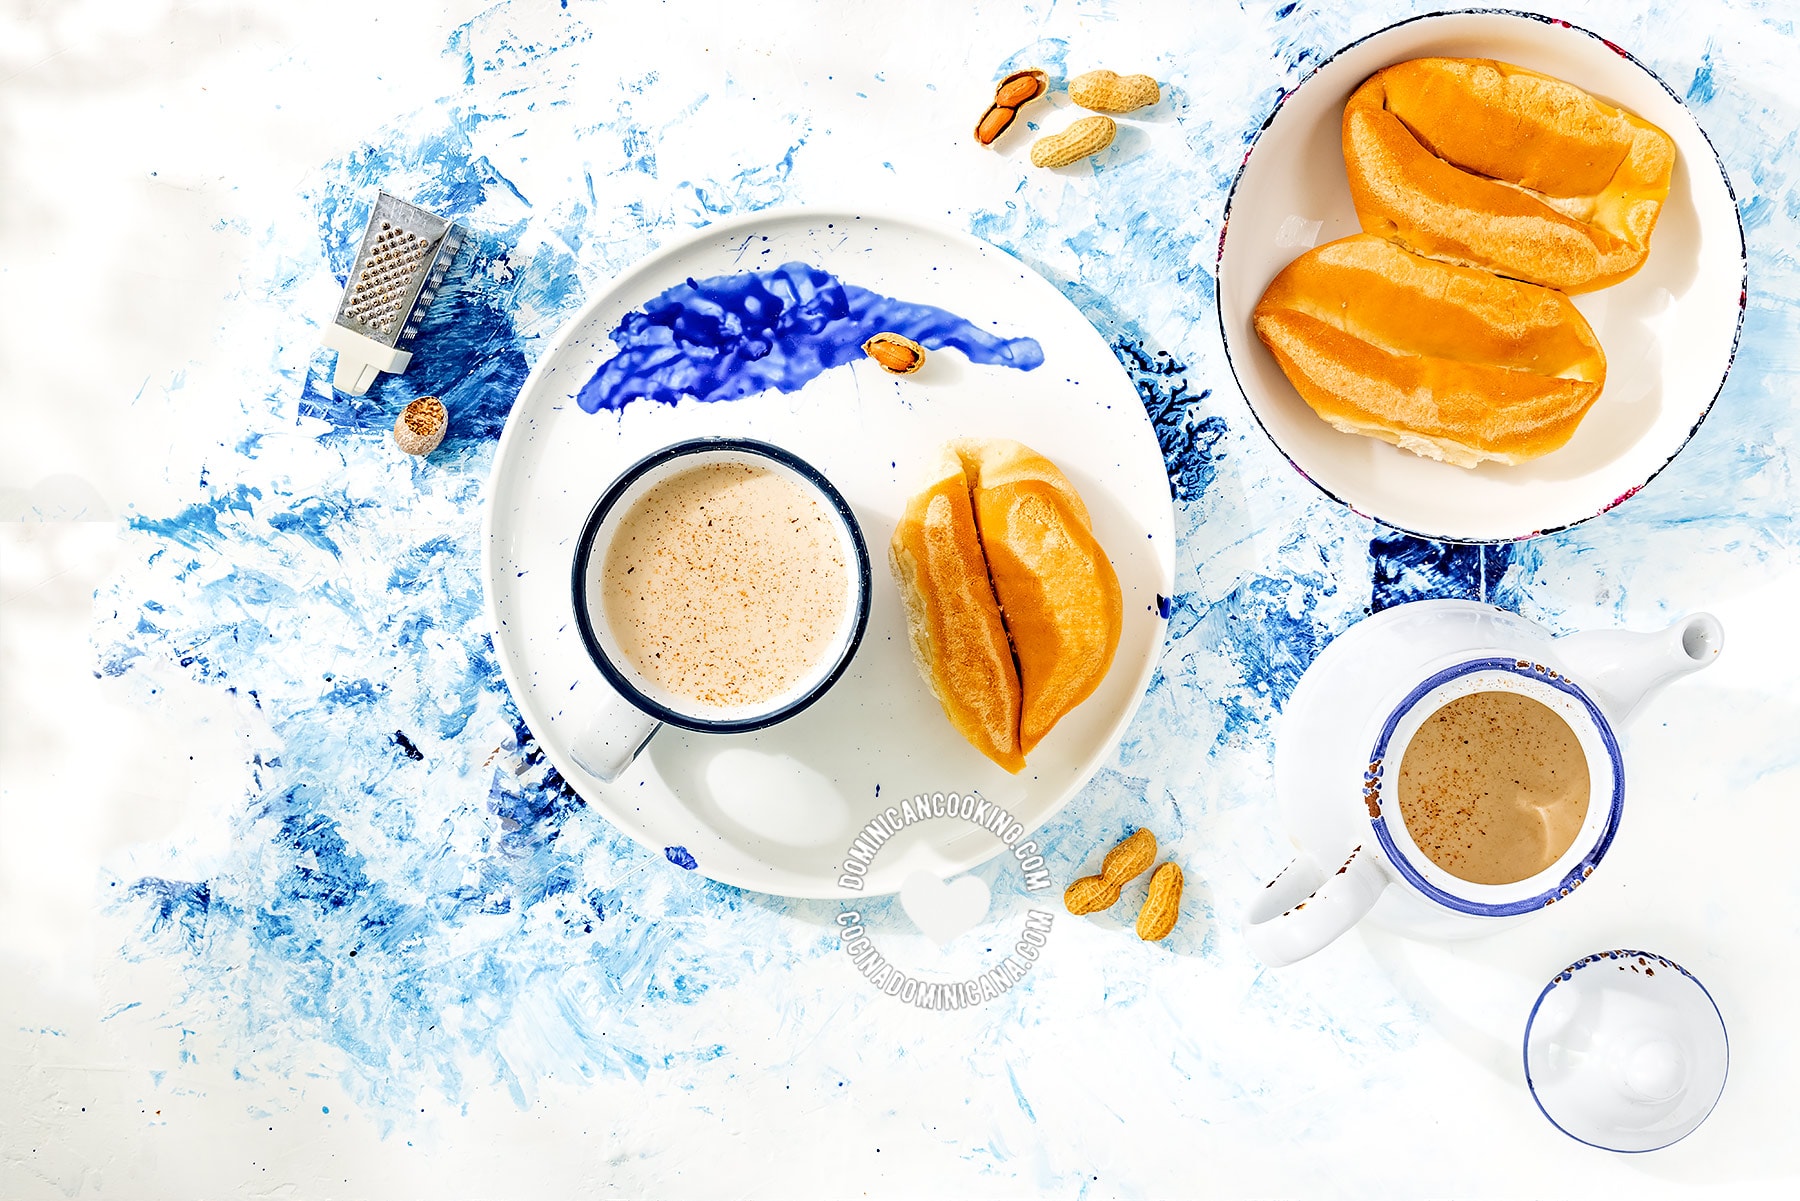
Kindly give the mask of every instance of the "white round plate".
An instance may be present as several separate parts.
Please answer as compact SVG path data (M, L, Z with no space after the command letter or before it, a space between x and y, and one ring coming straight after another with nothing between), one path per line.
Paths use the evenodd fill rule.
M1403 21L1351 44L1326 61L1281 100L1259 133L1232 189L1218 260L1219 317L1227 355L1240 387L1262 427L1291 463L1325 493L1359 513L1406 532L1447 541L1500 542L1553 532L1602 513L1636 493L1685 445L1724 384L1741 328L1747 282L1744 242L1733 191L1715 151L1684 103L1659 78L1622 49L1584 30L1538 15L1489 10L1428 15ZM1643 268L1624 283L1573 298L1600 338L1609 367L1603 392L1565 448L1515 467L1489 463L1471 470L1424 459L1373 438L1342 433L1325 423L1302 400L1253 331L1253 309L1273 277L1304 250L1360 231L1349 193L1341 144L1342 109L1352 91L1381 67L1421 56L1491 57L1562 78L1663 128L1678 145L1672 187Z
M509 414L485 499L484 577L498 660L521 714L554 764L590 805L648 848L684 847L706 877L757 891L799 897L846 896L836 883L847 846L876 814L919 793L977 792L1032 829L1058 811L1111 754L1148 685L1164 637L1158 599L1173 591L1173 508L1163 455L1137 392L1099 333L1055 287L1005 252L961 233L871 214L789 211L758 214L709 227L630 268L575 316L548 346ZM575 540L591 505L617 474L653 449L698 435L751 436L784 446L821 469L850 501L876 561L873 612L852 666L825 697L795 718L757 733L721 736L664 728L620 780L607 785L580 769L568 754L570 730L605 683L580 643L572 610L570 575ZM896 520L942 442L957 436L1005 437L1025 442L1060 466L1082 494L1124 589L1124 627L1116 658L1100 688L1044 738L1020 776L1011 776L972 749L952 728L912 662L901 603L884 561ZM796 259L826 270L851 284L906 301L937 305L1003 337L1035 337L1046 358L1034 371L972 365L955 350L936 351L913 377L893 377L866 359L822 373L795 394L768 392L733 401L632 402L619 413L586 414L572 398L615 349L608 336L626 314L684 280L771 268ZM947 876L982 863L1000 849L999 839L966 823L938 820L912 826L881 848L867 877L866 893L892 893L916 869Z

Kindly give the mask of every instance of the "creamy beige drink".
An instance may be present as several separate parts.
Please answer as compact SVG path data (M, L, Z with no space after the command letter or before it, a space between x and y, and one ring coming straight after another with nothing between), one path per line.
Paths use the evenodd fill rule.
M1472 694L1447 703L1429 716L1405 748L1399 771L1397 797L1406 830L1423 853L1448 873L1473 883L1500 885L1525 880L1554 864L1574 842L1587 816L1591 782L1586 758L1572 728L1540 701L1511 692L1492 691Z
M834 648L851 599L850 572L836 519L817 494L784 472L757 463L729 462L692 466L654 484L625 512L606 550L602 578L606 622L628 663L655 685L702 707L739 708L769 702L809 677Z

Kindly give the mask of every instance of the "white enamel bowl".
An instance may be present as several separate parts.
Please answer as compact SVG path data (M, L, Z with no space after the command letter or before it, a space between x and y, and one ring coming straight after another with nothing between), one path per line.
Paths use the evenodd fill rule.
M1340 50L1283 98L1258 135L1233 187L1218 262L1219 318L1229 362L1257 420L1282 453L1319 489L1357 512L1404 531L1445 541L1500 542L1551 532L1599 515L1636 493L1686 444L1724 384L1741 326L1747 281L1743 235L1729 178L1693 115L1661 79L1623 50L1585 30L1532 14L1485 11L1429 15L1393 25ZM1573 298L1598 334L1609 363L1603 392L1567 446L1540 459L1512 467L1490 463L1471 470L1424 459L1375 439L1339 432L1317 417L1295 391L1252 329L1252 310L1272 278L1304 249L1359 232L1346 180L1340 133L1343 106L1353 90L1381 67L1422 56L1483 57L1507 61L1564 79L1648 119L1669 133L1679 149L1672 188L1643 269L1620 285Z

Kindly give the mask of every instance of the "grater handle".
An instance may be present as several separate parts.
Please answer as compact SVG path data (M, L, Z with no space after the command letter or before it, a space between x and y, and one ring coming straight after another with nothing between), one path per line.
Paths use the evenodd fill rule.
M337 324L325 328L321 341L324 347L339 351L333 384L337 390L352 396L362 396L367 392L380 372L403 372L411 361L411 352L390 347Z

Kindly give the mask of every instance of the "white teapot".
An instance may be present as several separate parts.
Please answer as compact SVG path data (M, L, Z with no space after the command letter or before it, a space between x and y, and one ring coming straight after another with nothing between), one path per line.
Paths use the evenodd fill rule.
M1567 897L1595 870L1613 841L1623 806L1626 772L1616 733L1649 696L1671 680L1710 665L1722 648L1723 629L1713 616L1697 613L1658 633L1588 632L1558 638L1526 619L1489 605L1461 600L1429 600L1395 606L1357 624L1327 647L1298 682L1281 718L1274 768L1278 808L1300 854L1251 901L1245 930L1254 951L1270 966L1287 965L1316 952L1363 919L1415 937L1459 938L1490 933ZM1460 696L1495 691L1516 693L1541 702L1567 723L1587 762L1591 792L1582 826L1565 853L1547 868L1514 884L1477 884L1450 874L1421 852L1408 832L1393 793L1403 752L1426 718Z

